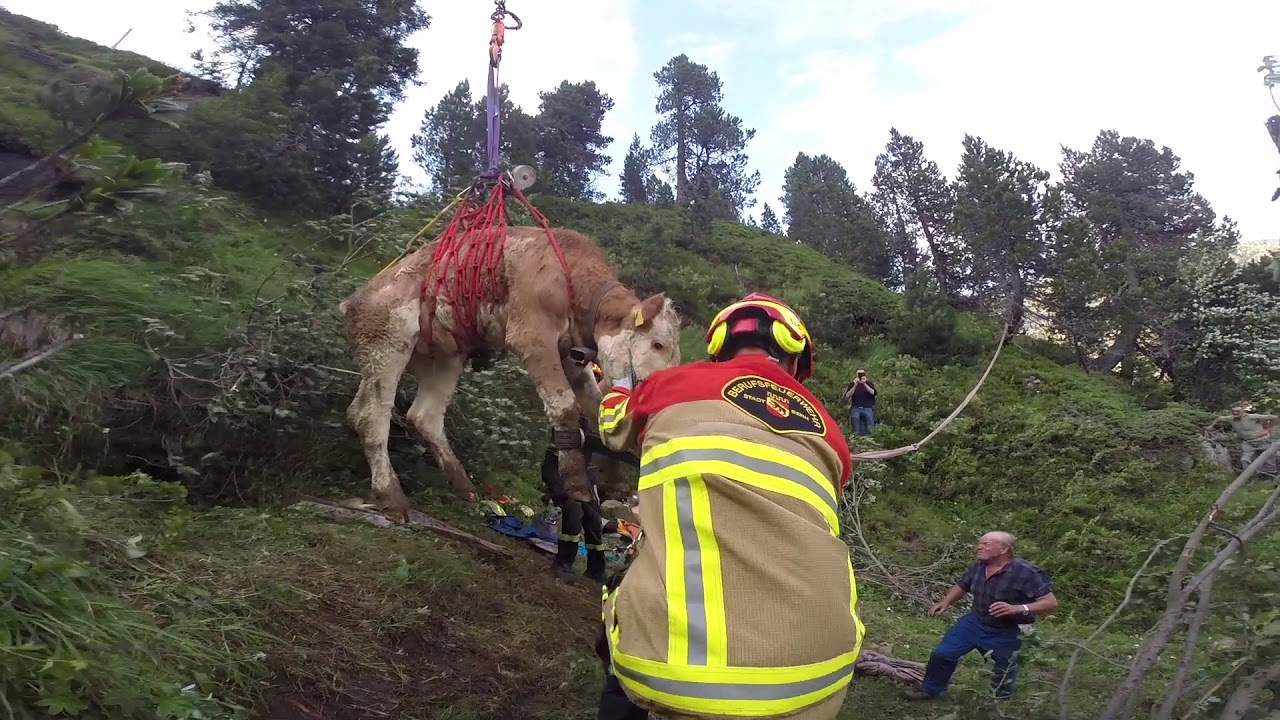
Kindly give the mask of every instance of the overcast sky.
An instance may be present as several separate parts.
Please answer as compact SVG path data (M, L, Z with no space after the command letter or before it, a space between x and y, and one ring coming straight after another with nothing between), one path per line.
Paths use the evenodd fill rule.
M611 197L617 194L621 158L634 132L646 138L653 121L654 71L680 51L712 67L725 82L725 106L758 132L747 153L763 177L757 200L778 206L783 172L798 152L829 154L844 164L858 188L869 189L874 158L883 148L892 125L924 142L926 153L953 177L966 131L1057 174L1061 145L1086 150L1101 128L1152 139L1177 153L1217 211L1237 220L1247 242L1280 238L1280 203L1270 203L1280 159L1262 124L1276 111L1256 70L1263 55L1280 52L1280 3L1258 0L1170 3L1147 0L786 0L507 0L526 28L508 35L502 73L517 103L536 113L539 92L564 81L595 80L618 104L606 121L614 164L598 186ZM206 36L186 34L186 10L208 8L212 0L0 0L5 9L58 25L64 32L108 45L133 28L120 47L186 68L190 50L210 44ZM412 162L409 140L426 110L463 77L484 88L488 0L421 0L433 23L412 42L421 50L422 86L411 88L386 129L399 151L404 173L424 178Z

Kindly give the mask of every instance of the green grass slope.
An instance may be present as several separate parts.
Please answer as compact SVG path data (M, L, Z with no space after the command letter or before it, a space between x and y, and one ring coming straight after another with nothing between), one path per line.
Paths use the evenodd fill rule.
M20 707L88 707L95 717L227 717L590 718L600 674L591 655L599 597L548 584L542 558L519 546L516 562L494 562L439 538L340 525L285 510L295 491L340 497L367 492L367 471L357 443L340 419L355 385L337 314L337 301L399 252L437 207L406 208L371 218L283 218L192 175L177 180L168 196L126 214L59 225L39 260L0 269L0 309L29 309L0 321L0 361L30 350L32 338L72 329L84 336L49 361L0 385L0 433L30 449L30 460L0 463L3 533L28 555L0 562L0 585L26 599L0 610L0 631L30 635L37 646L1 660L0 675ZM1052 716L1051 689L1073 647L1107 613L1152 543L1187 529L1225 479L1201 461L1196 437L1206 413L1081 372L1043 342L1015 338L977 398L947 432L916 454L859 468L863 537L888 566L929 567L926 586L949 583L968 559L946 551L997 525L1021 536L1021 552L1054 574L1064 608L1029 640L1017 717ZM795 303L822 342L812 389L840 418L848 414L838 397L856 366L866 367L880 386L881 427L858 447L895 447L919 440L961 401L994 349L994 323L894 292L789 240L729 223L701 224L682 211L534 198L553 223L591 234L609 252L624 281L640 292L666 291L686 316L685 358L700 359L702 325L718 307L754 289ZM446 421L452 442L478 483L531 501L545 428L530 382L505 358L489 371L468 373ZM0 11L0 150L17 154L50 147L65 135L44 99L44 87L73 73L156 65ZM922 661L946 625L900 594L864 581L862 592L869 647ZM956 680L957 705L907 706L887 682L859 682L846 717L990 718L983 665L971 657ZM414 434L398 422L392 439L395 465L419 508L466 525L476 523L449 495ZM1075 685L1083 718L1110 686L1116 669L1090 658ZM1120 659L1139 642L1145 615L1101 638L1095 648ZM221 113L214 98L190 113ZM45 627L44 612L66 626Z

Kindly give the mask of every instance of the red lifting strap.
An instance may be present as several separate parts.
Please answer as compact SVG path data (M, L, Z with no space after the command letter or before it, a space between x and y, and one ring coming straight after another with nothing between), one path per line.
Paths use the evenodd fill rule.
M502 269L507 232L506 193L509 189L545 231L565 275L570 308L574 308L574 292L566 257L547 220L518 189L508 184L508 176L493 184L488 199L482 205L472 202L477 187L473 187L457 208L449 224L438 240L432 256L431 268L424 281L421 293L426 310L420 317L420 335L429 346L438 299L449 303L453 311L454 327L453 334L460 348L478 348L483 342L477 330L479 305L482 301L501 302L506 299L507 289Z

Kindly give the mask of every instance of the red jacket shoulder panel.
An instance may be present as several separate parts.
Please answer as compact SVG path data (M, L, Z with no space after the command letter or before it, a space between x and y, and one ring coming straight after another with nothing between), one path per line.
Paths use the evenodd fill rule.
M799 395L822 420L825 431L823 438L840 459L842 469L837 490L841 493L852 472L852 462L848 445L838 424L816 397L774 362L761 356L748 355L724 362L700 361L666 369L655 373L638 385L630 400L629 410L637 418L649 417L666 408L679 403L702 400L724 400L727 386L739 377L749 384L748 378L755 376L771 382Z

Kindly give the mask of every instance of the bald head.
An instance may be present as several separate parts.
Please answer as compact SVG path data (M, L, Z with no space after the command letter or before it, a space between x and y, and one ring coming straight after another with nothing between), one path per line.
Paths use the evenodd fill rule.
M985 563L1003 560L1014 555L1015 535L1005 531L990 531L981 536L978 541L976 549L977 559Z

